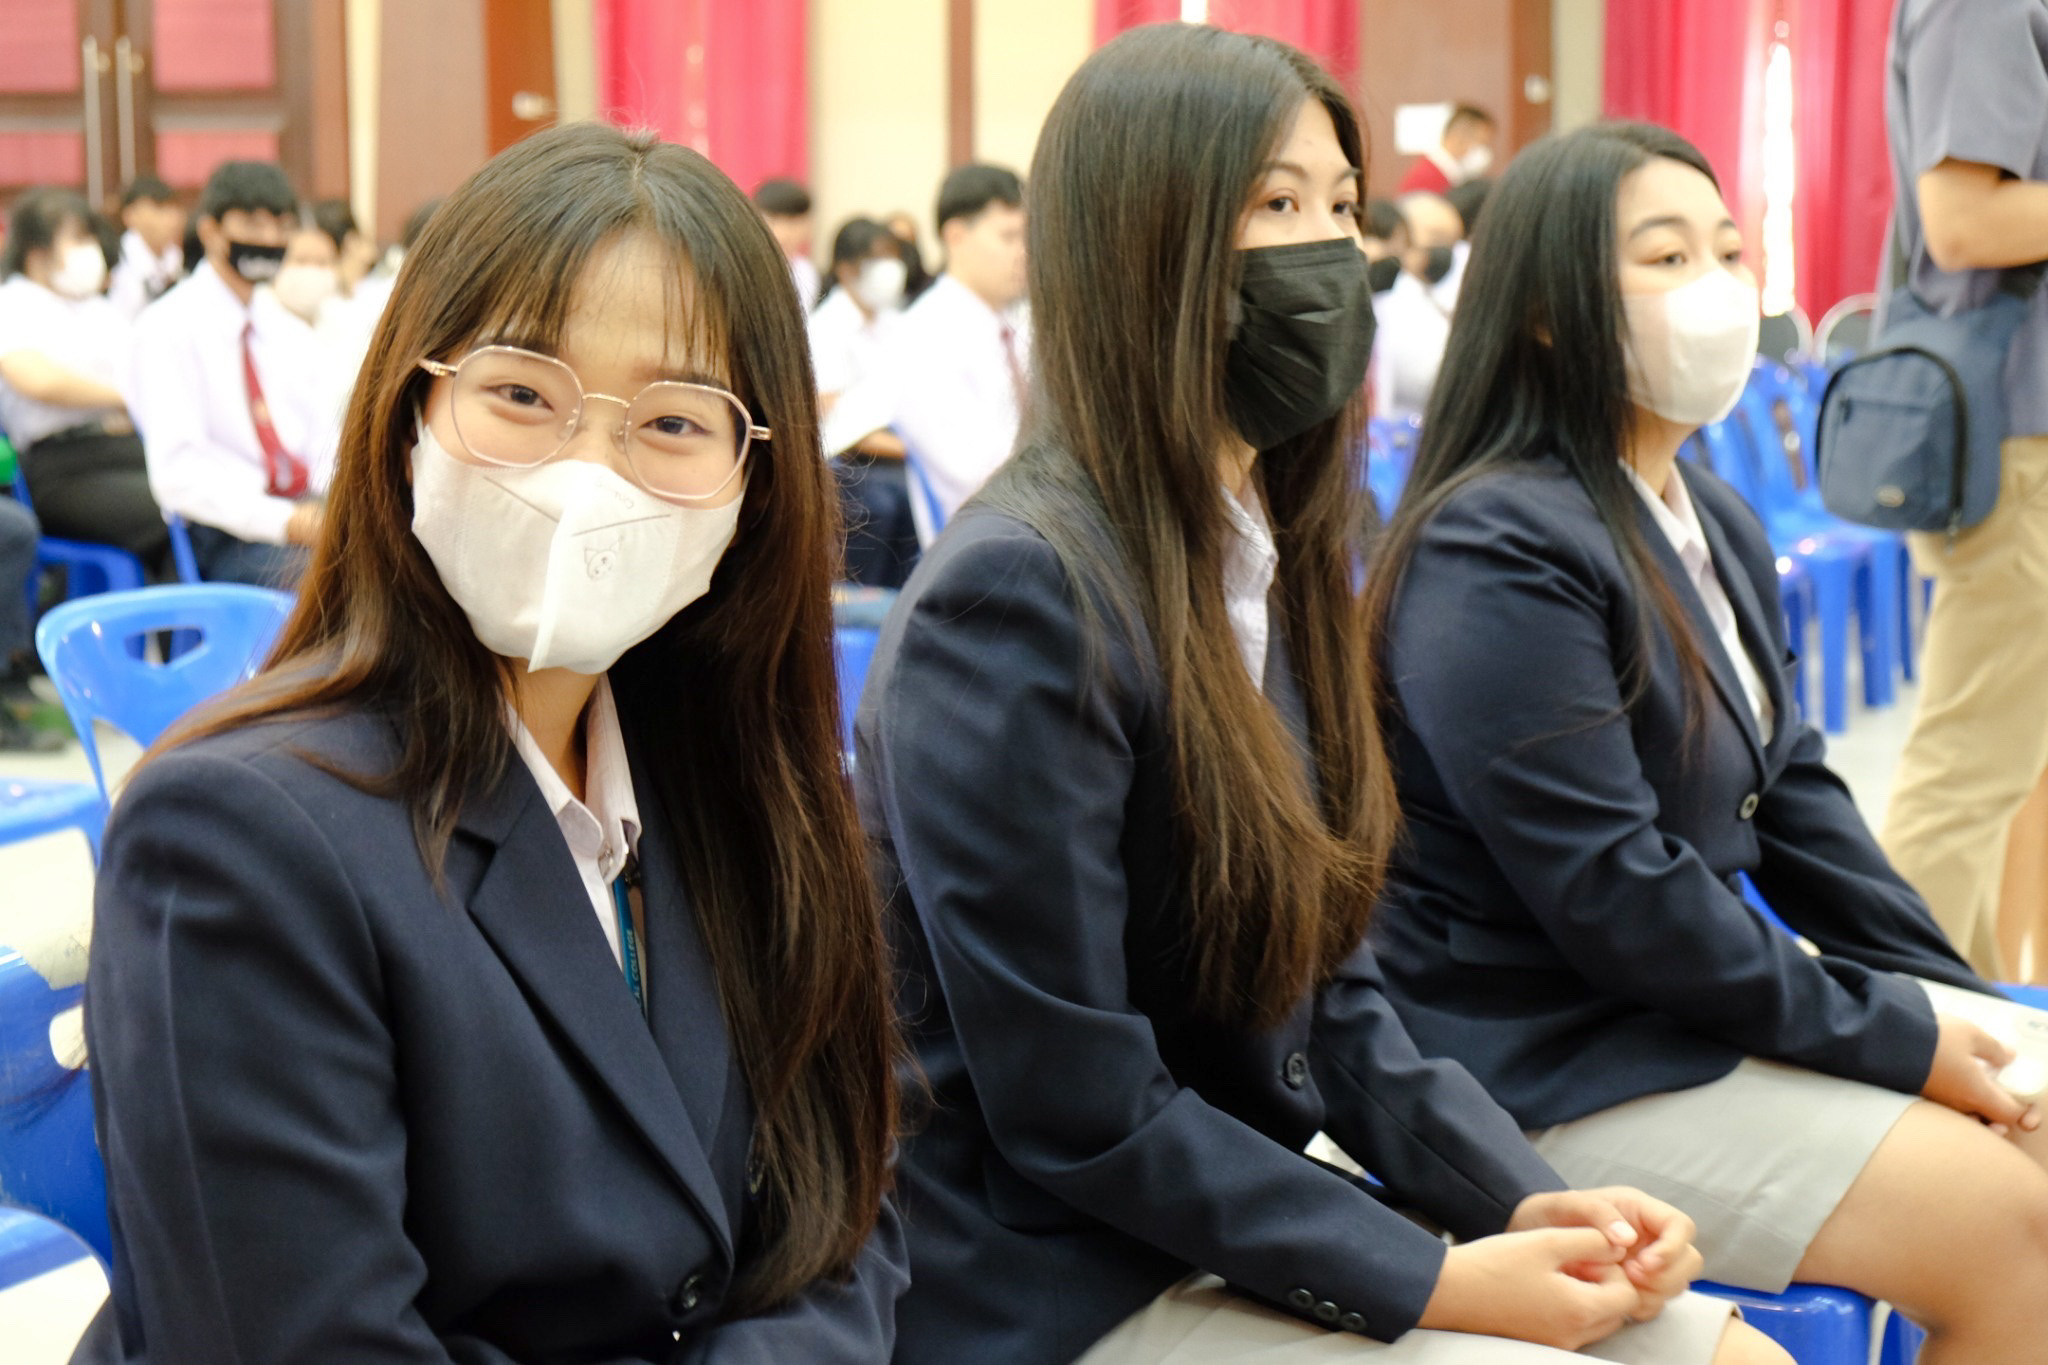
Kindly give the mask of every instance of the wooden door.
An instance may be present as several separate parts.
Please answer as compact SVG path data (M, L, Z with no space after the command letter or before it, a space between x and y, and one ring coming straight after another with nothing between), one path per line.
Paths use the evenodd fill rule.
M116 150L123 179L140 172L153 172L178 189L198 188L220 162L236 159L279 161L303 193L313 181L313 61L310 7L301 0L121 0L122 26L115 45Z
M1389 194L1408 167L1409 158L1396 152L1393 142L1394 112L1400 105L1469 102L1488 109L1500 123L1497 167L1551 128L1553 0L1433 0L1425 5L1409 0L1362 0L1360 81L1365 114L1372 134L1371 170L1372 193Z
M488 112L488 147L492 155L556 120L557 104L551 0L487 0L484 15Z
M115 0L0 0L0 202L33 185L54 184L84 188L97 206L118 189L114 146L113 55L116 37Z

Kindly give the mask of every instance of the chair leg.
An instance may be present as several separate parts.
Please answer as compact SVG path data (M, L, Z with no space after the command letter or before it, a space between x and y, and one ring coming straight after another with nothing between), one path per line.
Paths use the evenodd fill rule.
M1853 593L1853 574L1849 564L1815 562L1808 565L1820 629L1823 712L1823 727L1830 735L1846 731L1848 711L1848 632Z
M1889 547L1874 546L1866 569L1859 574L1859 633L1864 669L1863 680L1866 705L1874 709L1889 706L1895 698L1894 666L1899 651L1895 633L1898 610L1896 598L1897 581Z

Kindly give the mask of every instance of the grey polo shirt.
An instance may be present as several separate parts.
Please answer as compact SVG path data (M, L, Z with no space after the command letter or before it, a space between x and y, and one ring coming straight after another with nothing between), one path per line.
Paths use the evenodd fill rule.
M1913 290L1925 303L1944 312L1982 304L1997 288L2001 275L1995 271L1942 272L1927 255L1915 188L1921 174L1950 158L1996 166L2023 180L2048 181L2048 0L1898 0L1889 59L1887 121L1896 195L1892 228L1910 256ZM2048 434L2048 288L2035 297L2028 322L2017 337L2008 363L2007 386L2012 435ZM1892 253L1888 245L1878 290L1888 294L1892 281Z

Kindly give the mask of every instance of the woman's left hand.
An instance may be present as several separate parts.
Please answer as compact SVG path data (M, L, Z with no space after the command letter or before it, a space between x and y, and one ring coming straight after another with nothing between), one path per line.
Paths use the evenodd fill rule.
M1610 1188L1543 1193L1530 1196L1515 1210L1506 1231L1521 1231L1546 1227L1592 1227L1605 1232L1614 1246L1628 1250L1621 1268L1639 1293L1640 1305L1633 1317L1640 1322L1654 1318L1671 1298L1685 1291L1701 1273L1704 1258L1692 1244L1696 1224L1683 1212L1634 1188Z

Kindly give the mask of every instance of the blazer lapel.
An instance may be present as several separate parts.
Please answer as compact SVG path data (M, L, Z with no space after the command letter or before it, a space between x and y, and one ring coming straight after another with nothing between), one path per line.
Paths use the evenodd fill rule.
M458 827L494 847L467 902L467 910L507 966L525 985L536 1013L548 1020L590 1067L667 1166L729 1256L733 1246L728 1217L696 1127L646 1020L642 1018L592 917L588 896L556 824L525 765L515 759L495 792L482 794L466 809ZM664 966L650 944L650 973L656 983Z
M1637 500L1636 510L1640 532L1692 620L1717 693L1744 737L1761 777L1767 770L1761 735L1731 658L1721 644L1719 633L1685 565L1647 506ZM1722 570L1731 564L1724 542L1716 544L1712 530L1708 532L1708 546L1725 591L1731 576ZM1702 517L1703 530L1710 524ZM1743 622L1738 610L1738 629Z

